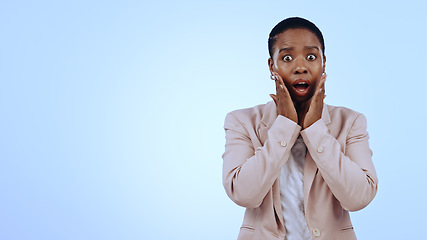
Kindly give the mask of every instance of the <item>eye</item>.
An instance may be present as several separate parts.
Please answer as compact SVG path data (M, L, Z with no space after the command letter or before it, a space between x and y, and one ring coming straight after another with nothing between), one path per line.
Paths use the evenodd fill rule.
M289 55L285 55L284 57L283 55L283 60L286 62L293 60L291 59L293 58Z
M307 57L308 60L312 61L316 59L317 58L316 55L312 54L309 54Z

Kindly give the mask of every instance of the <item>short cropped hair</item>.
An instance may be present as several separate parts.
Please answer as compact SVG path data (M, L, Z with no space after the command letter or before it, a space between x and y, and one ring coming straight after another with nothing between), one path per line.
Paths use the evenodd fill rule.
M284 32L289 29L306 29L310 31L317 36L318 39L321 45L322 51L324 55L325 51L325 48L324 39L322 34L318 27L313 23L303 18L297 17L292 17L285 19L278 23L271 31L269 35L268 42L268 47L270 58L272 58L273 54L273 47L276 42L276 36Z

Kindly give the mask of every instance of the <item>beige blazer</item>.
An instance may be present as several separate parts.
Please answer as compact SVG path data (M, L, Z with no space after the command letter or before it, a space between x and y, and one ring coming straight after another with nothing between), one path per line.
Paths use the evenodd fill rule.
M275 103L271 101L266 104L256 106L252 108L237 110L227 114L224 125L226 136L225 151L223 155L223 183L228 196L237 204L246 208L243 222L238 236L239 240L258 239L256 240L284 239L286 232L284 225L280 194L280 183L278 179L281 173L282 166L288 161L291 149L298 136L301 134L308 150L304 170L303 188L304 194L304 207L307 224L313 239L340 240L356 239L348 211L357 211L368 205L374 197L377 191L377 178L374 166L371 159L372 153L369 147L366 118L361 114L347 108L324 105L321 119L308 128L301 131L301 127L294 122L282 116L277 116Z

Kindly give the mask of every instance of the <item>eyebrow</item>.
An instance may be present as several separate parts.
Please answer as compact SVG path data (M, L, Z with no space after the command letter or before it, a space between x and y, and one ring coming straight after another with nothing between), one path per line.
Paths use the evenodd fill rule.
M317 49L319 51L321 50L316 46L305 46L305 49Z
M321 50L316 46L306 46L303 48L308 50L312 49L315 49L319 51ZM281 49L280 48L279 53L283 51L291 51L295 48L291 47L286 47Z
M283 51L290 51L294 49L293 47L286 47L281 49L280 48L279 53Z

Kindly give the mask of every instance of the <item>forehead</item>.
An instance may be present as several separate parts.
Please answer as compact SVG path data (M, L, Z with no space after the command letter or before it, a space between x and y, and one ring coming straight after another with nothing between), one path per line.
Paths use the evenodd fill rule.
M281 33L276 36L276 41L274 45L274 49L275 51L279 50L284 47L297 47L314 46L318 46L320 50L321 49L321 45L316 35L309 30L305 29L289 29Z

